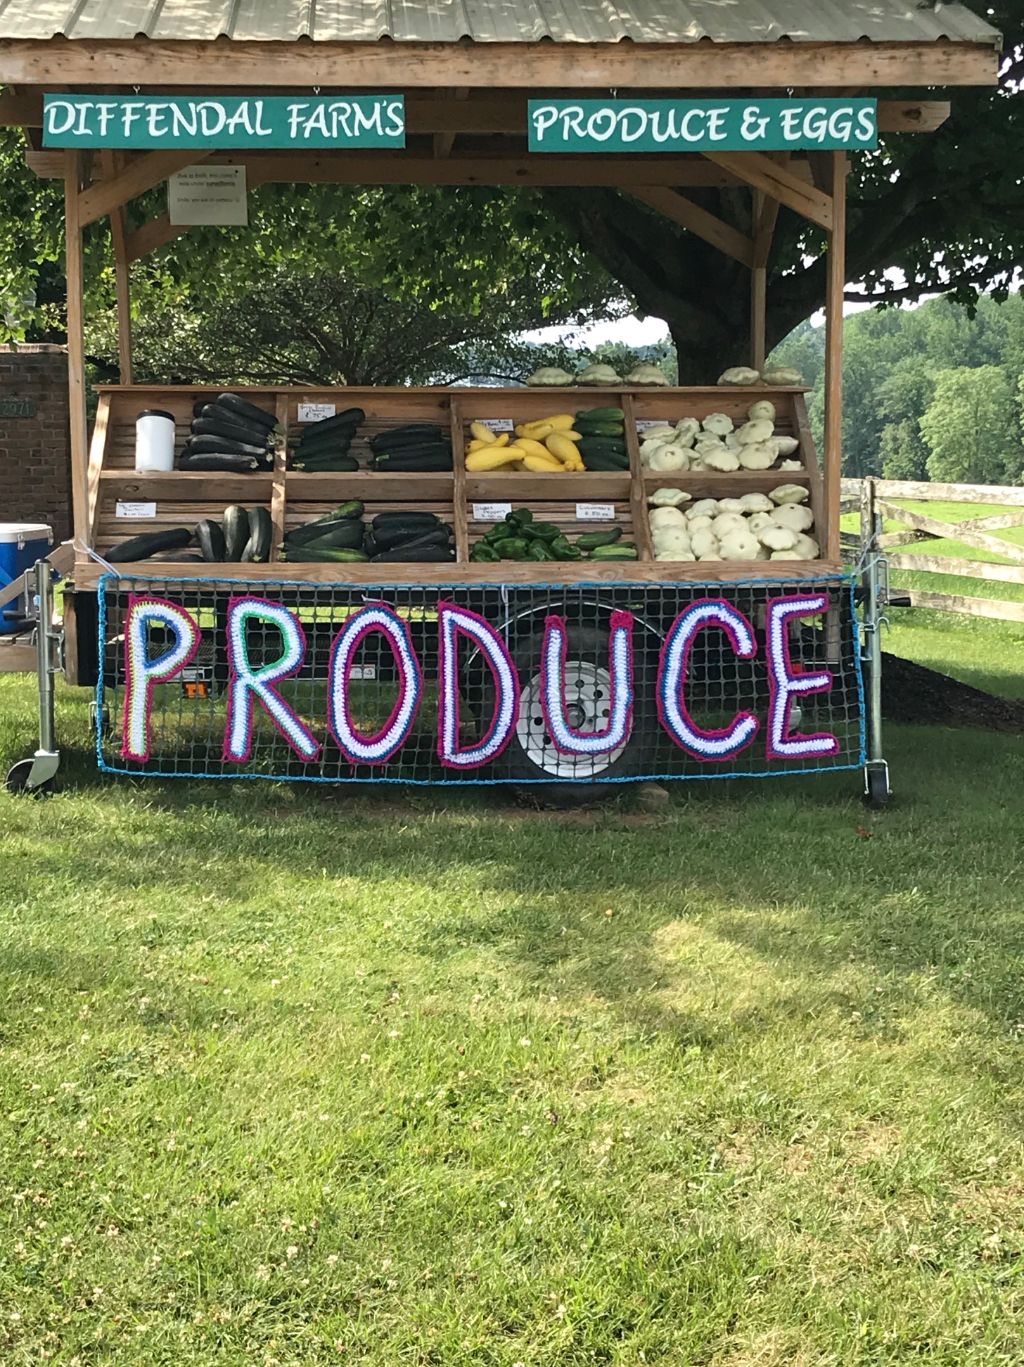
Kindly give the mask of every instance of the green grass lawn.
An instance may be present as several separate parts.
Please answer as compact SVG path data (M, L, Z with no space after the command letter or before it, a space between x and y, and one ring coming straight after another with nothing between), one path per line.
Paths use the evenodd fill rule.
M59 714L70 789L46 803L0 797L0 1363L191 1367L354 1363L385 1367L638 1367L839 1367L899 1363L1019 1367L1024 1358L1024 807L1024 742L967 731L892 730L889 749L899 800L881 816L864 812L851 774L806 781L677 785L665 812L529 813L500 794L329 790L257 784L182 785L100 779L86 755L86 697L62 691ZM34 695L29 681L0 677L0 761L19 758L33 747ZM977 624L949 670L1020 685L1007 643ZM960 640L907 624L887 643L919 655L961 650Z

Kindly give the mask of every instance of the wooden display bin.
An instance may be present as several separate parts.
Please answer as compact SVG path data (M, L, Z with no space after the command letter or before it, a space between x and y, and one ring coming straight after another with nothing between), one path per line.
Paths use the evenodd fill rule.
M822 483L801 390L753 388L641 389L408 389L236 387L239 395L277 415L277 446L272 469L245 474L178 471L146 475L134 472L135 418L145 408L161 408L175 415L179 455L188 437L194 403L215 398L223 386L114 386L101 388L88 469L90 546L100 554L134 534L219 518L228 504L269 507L274 525L273 547L269 564L220 567L188 557L118 565L125 576L285 578L313 582L393 583L603 581L668 583L713 578L728 582L764 573L764 562L654 562L647 519L647 497L662 485L684 488L696 497L767 491L783 482L807 484L821 547L830 545ZM470 422L503 417L515 423L607 405L624 409L630 469L622 472L531 473L520 471L469 472L464 467ZM799 437L802 471L654 474L641 468L637 423L725 412L739 423L755 399L768 397L777 406L777 430ZM367 520L385 509L431 510L454 527L456 558L451 564L280 562L277 549L286 531L352 498L364 501ZM538 520L555 522L571 536L607 525L577 516L577 503L610 504L625 539L638 545L638 561L470 562L470 549L489 528L474 505L497 502L530 508ZM350 448L360 465L356 472L310 473L287 469L288 452L301 433L299 406L309 403L362 408L367 415ZM384 473L371 468L369 438L391 426L434 421L451 433L454 469L449 473ZM772 562L772 576L805 580L839 568L824 558L813 562ZM79 587L94 587L104 570L98 562L80 551L74 576ZM156 504L154 517L124 517L124 503Z

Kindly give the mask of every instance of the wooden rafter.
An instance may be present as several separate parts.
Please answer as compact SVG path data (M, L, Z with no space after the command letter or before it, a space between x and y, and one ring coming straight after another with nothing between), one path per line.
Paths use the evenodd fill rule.
M219 88L229 69L233 84L268 87L309 86L390 88L399 69L404 88L564 87L568 66L574 88L742 89L749 86L754 66L759 87L828 89L981 85L996 83L998 55L992 44L922 42L652 43L456 43L195 41L53 40L9 40L0 49L0 82L6 85L143 86L186 84Z
M748 268L753 264L754 243L749 237L674 190L650 186L630 189L630 196L639 200Z
M112 179L94 184L81 195L80 222L84 226L103 217L159 184L178 171L205 158L206 152L175 150L150 152L132 162Z
M705 152L705 156L711 161L753 188L773 198L828 231L833 228L833 206L829 195L801 180L789 166L781 164L765 154L753 152Z

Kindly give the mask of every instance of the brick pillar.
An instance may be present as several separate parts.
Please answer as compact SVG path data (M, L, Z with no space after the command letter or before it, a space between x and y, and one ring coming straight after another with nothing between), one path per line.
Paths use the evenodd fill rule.
M67 357L65 348L54 344L0 345L0 522L43 522L52 526L56 544L70 537L72 527Z

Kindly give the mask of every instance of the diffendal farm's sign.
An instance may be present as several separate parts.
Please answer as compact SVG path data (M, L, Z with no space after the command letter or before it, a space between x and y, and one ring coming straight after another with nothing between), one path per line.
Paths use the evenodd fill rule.
M873 99L840 99L792 100L776 99L747 100L716 99L698 100L637 99L531 100L528 107L529 147L531 152L564 153L675 153L705 151L864 150L878 146L877 102Z
M186 96L114 96L69 94L44 96L43 145L55 148L213 149L260 148L405 148L405 106L402 94L236 97L208 95Z

